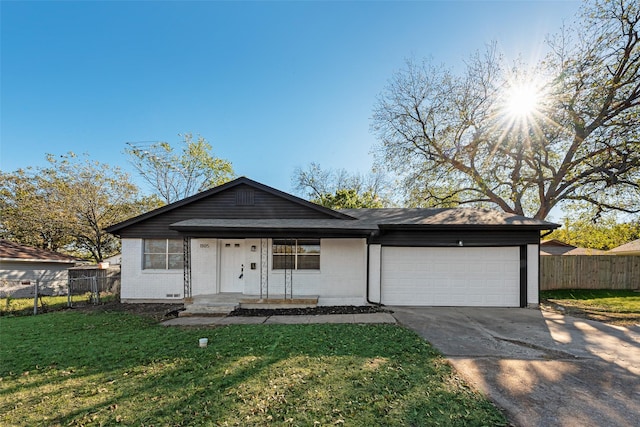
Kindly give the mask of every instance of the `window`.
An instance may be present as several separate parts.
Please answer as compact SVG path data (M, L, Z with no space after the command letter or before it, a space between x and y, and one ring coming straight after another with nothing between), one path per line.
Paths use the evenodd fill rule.
M274 239L272 248L273 256L273 270L289 269L300 270L320 270L320 239L314 239L300 240L290 239L278 240Z
M143 269L167 269L171 270L176 269L183 269L184 261L183 248L183 244L182 240L176 239L144 239L144 246Z

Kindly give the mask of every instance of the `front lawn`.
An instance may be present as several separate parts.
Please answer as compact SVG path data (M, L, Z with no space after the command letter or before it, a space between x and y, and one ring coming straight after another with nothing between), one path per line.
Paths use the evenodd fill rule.
M540 293L542 304L550 303L549 307L559 309L567 314L618 324L632 324L640 322L640 292L629 290L555 290L553 291L544 291Z
M361 426L460 425L506 425L504 417L491 403L465 385L436 351L411 331L395 325L247 325L193 329L166 328L147 318L124 313L104 313L88 314L69 311L28 317L0 318L0 425L112 425L116 424L145 426L238 425L340 425ZM208 348L199 348L197 342L202 336L210 339Z

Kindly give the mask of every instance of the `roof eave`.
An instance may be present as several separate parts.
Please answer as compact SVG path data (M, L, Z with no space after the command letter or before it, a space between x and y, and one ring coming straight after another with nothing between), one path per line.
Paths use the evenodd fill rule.
M298 226L294 227L254 227L240 226L236 227L222 226L194 226L170 225L170 229L184 234L195 233L211 233L215 234L232 233L240 235L248 235L255 236L292 233L299 234L307 233L317 235L325 234L328 235L337 235L368 236L373 232L377 231L377 229L369 228L350 228L320 227L319 228Z
M386 229L401 230L458 230L462 229L467 230L483 230L487 231L511 229L526 230L534 230L538 231L555 229L561 226L557 224L549 223L547 224L465 224L379 224L379 228L382 230Z

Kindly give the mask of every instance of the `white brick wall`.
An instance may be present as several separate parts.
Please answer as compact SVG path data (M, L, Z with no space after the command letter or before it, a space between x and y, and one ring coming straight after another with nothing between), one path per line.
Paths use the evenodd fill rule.
M361 305L366 303L366 239L351 238L353 239L321 239L320 270L299 270L293 272L293 295L316 295L320 297L318 303L320 305ZM271 270L269 280L270 293L277 294L284 294L284 272Z
M320 305L363 305L366 301L366 239L321 239L321 267L319 271L301 270L293 271L293 295L318 295ZM183 270L142 270L142 239L122 239L122 301L146 301L183 299ZM191 273L192 295L214 294L219 292L219 246L223 239L193 239L191 246ZM245 295L257 295L260 291L260 239L246 239L243 244L246 252L244 273ZM271 270L271 240L269 240L269 295L284 295L284 272ZM251 263L256 263L256 270L251 270ZM251 251L251 246L256 246L256 251Z
M122 239L121 290L121 299L125 302L137 302L163 300L181 300L183 297L183 270L142 270L143 250L143 239Z
M527 245L527 303L530 305L537 305L539 302L539 245L535 244Z
M218 260L218 239L192 239L191 244L191 273L192 295L213 294L218 292L218 277L217 272Z
M320 270L299 270L293 272L293 296L315 295L319 296L319 305L361 305L366 303L367 269L367 248L365 239L321 239L321 263ZM181 300L183 296L183 270L142 270L142 239L122 239L122 300L129 301ZM219 246L223 240L212 238L210 239L193 239L191 247L192 295L214 294L219 292ZM260 294L260 239L247 239L243 241L246 254L245 258L244 279L245 295L256 295ZM538 245L527 245L528 267L527 281L528 285L527 303L538 304ZM380 297L380 273L381 245L372 245L370 249L369 278L370 301L377 302ZM284 295L284 271L272 271L271 239L269 239L269 295ZM256 263L256 270L251 269L251 263ZM256 246L256 251L251 251L251 246Z

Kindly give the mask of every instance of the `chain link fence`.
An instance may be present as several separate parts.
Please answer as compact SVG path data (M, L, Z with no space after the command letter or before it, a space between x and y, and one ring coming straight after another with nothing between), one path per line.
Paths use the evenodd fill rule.
M59 273L48 275L40 275L36 277L23 276L19 279L0 278L0 315L15 312L25 312L31 300L34 314L50 310L54 304L57 307L70 307L83 304L99 304L105 295L119 295L120 287L120 267L99 268L83 266L70 268L64 278Z

